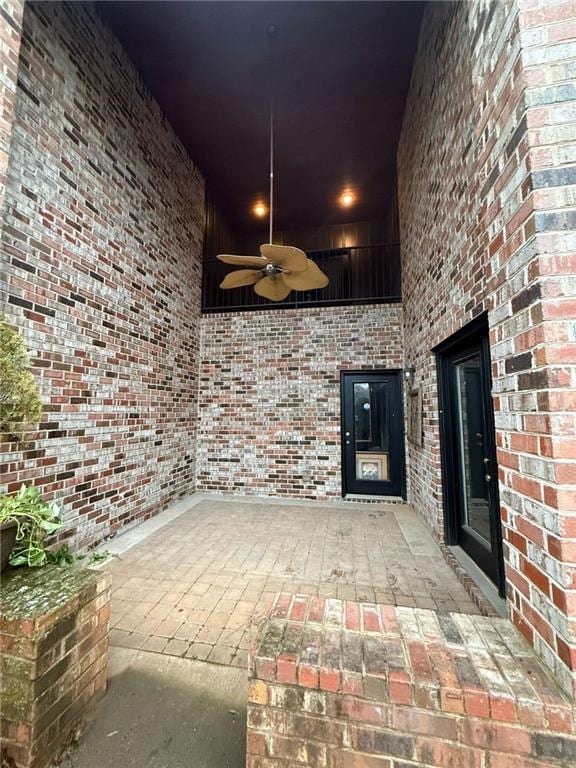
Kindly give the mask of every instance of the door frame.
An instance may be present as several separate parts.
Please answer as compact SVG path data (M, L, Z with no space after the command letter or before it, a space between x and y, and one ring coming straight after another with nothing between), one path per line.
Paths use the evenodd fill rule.
M451 392L448 357L477 343L481 350L482 377L489 390L484 392L487 439L487 447L491 457L494 479L492 486L496 515L491 515L491 528L492 538L495 543L494 551L497 561L495 585L501 598L505 596L505 580L502 531L500 511L498 468L496 449L496 436L492 395L492 382L488 316L487 312L483 312L454 334L433 348L436 358L438 393L441 464L443 503L444 536L446 545L458 546L459 538L459 487L454 478L458 477L459 468L456 442L453 426L455 422L454 403Z
M399 379L399 410L399 422L401 426L401 434L398 439L398 458L400 469L400 498L406 501L406 462L405 439L404 394L404 385L403 368L361 368L359 369L340 369L340 428L341 462L342 497L355 492L348 489L346 466L345 425L345 406L344 387L346 376L359 376L368 378L389 375L396 375ZM382 495L382 499L387 497L383 494L370 494L365 495Z

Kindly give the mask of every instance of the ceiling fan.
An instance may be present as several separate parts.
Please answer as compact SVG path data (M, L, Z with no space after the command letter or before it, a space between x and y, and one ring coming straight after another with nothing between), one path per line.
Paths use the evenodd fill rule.
M297 247L273 244L273 204L274 182L274 106L272 90L270 100L270 174L269 197L269 243L260 246L260 256L251 256L220 254L216 257L224 263L249 268L239 269L227 274L220 284L220 289L231 289L254 284L254 292L271 301L282 301L293 291L304 291L323 288L328 285L329 279L312 260L308 258L306 253ZM276 27L272 25L267 29L270 42L276 35Z
M322 288L328 285L328 278L313 261L309 259L304 251L292 246L275 245L271 243L261 245L260 250L261 256L247 256L222 254L217 257L224 263L251 268L232 271L221 281L220 288L229 289L253 285L255 293L272 301L283 301L293 291L304 291Z

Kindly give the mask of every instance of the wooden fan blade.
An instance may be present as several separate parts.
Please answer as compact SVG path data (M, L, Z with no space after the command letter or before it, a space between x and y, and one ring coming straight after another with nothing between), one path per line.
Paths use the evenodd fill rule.
M269 244L263 244L260 248L261 254L266 260L291 272L300 272L307 269L307 257L305 252L295 247Z
M244 286L252 285L262 278L262 273L258 270L242 269L233 271L227 274L221 282L219 287L222 289L231 289Z
M217 259L225 263L237 266L258 267L264 267L268 263L266 259L260 256L228 255L230 254L217 254Z
M306 271L295 273L285 273L281 276L285 282L292 290L303 291L323 288L327 286L329 282L328 278L313 261L307 258L307 263L308 267Z
M272 301L283 301L291 291L291 289L284 281L282 276L268 276L260 280L254 285L254 289L257 294Z

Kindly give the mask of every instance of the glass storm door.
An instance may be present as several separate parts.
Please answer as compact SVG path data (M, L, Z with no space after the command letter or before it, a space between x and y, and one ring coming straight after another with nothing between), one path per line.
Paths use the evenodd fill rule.
M496 463L488 338L486 332L469 336L446 353L439 356L441 395L441 409L446 523L449 543L459 545L476 563L497 586L501 586L501 538L499 512L497 467Z
M397 496L403 496L404 465L402 398L401 377L400 372L342 372L342 405L343 471L344 493Z

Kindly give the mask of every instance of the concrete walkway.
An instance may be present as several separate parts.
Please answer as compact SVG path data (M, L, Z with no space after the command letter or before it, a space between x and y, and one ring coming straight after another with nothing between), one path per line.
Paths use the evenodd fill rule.
M243 768L245 761L245 747L247 680L244 670L217 666L201 662L127 649L111 648L109 664L110 675L108 692L96 708L78 747L70 749L62 764L62 768L207 768Z

